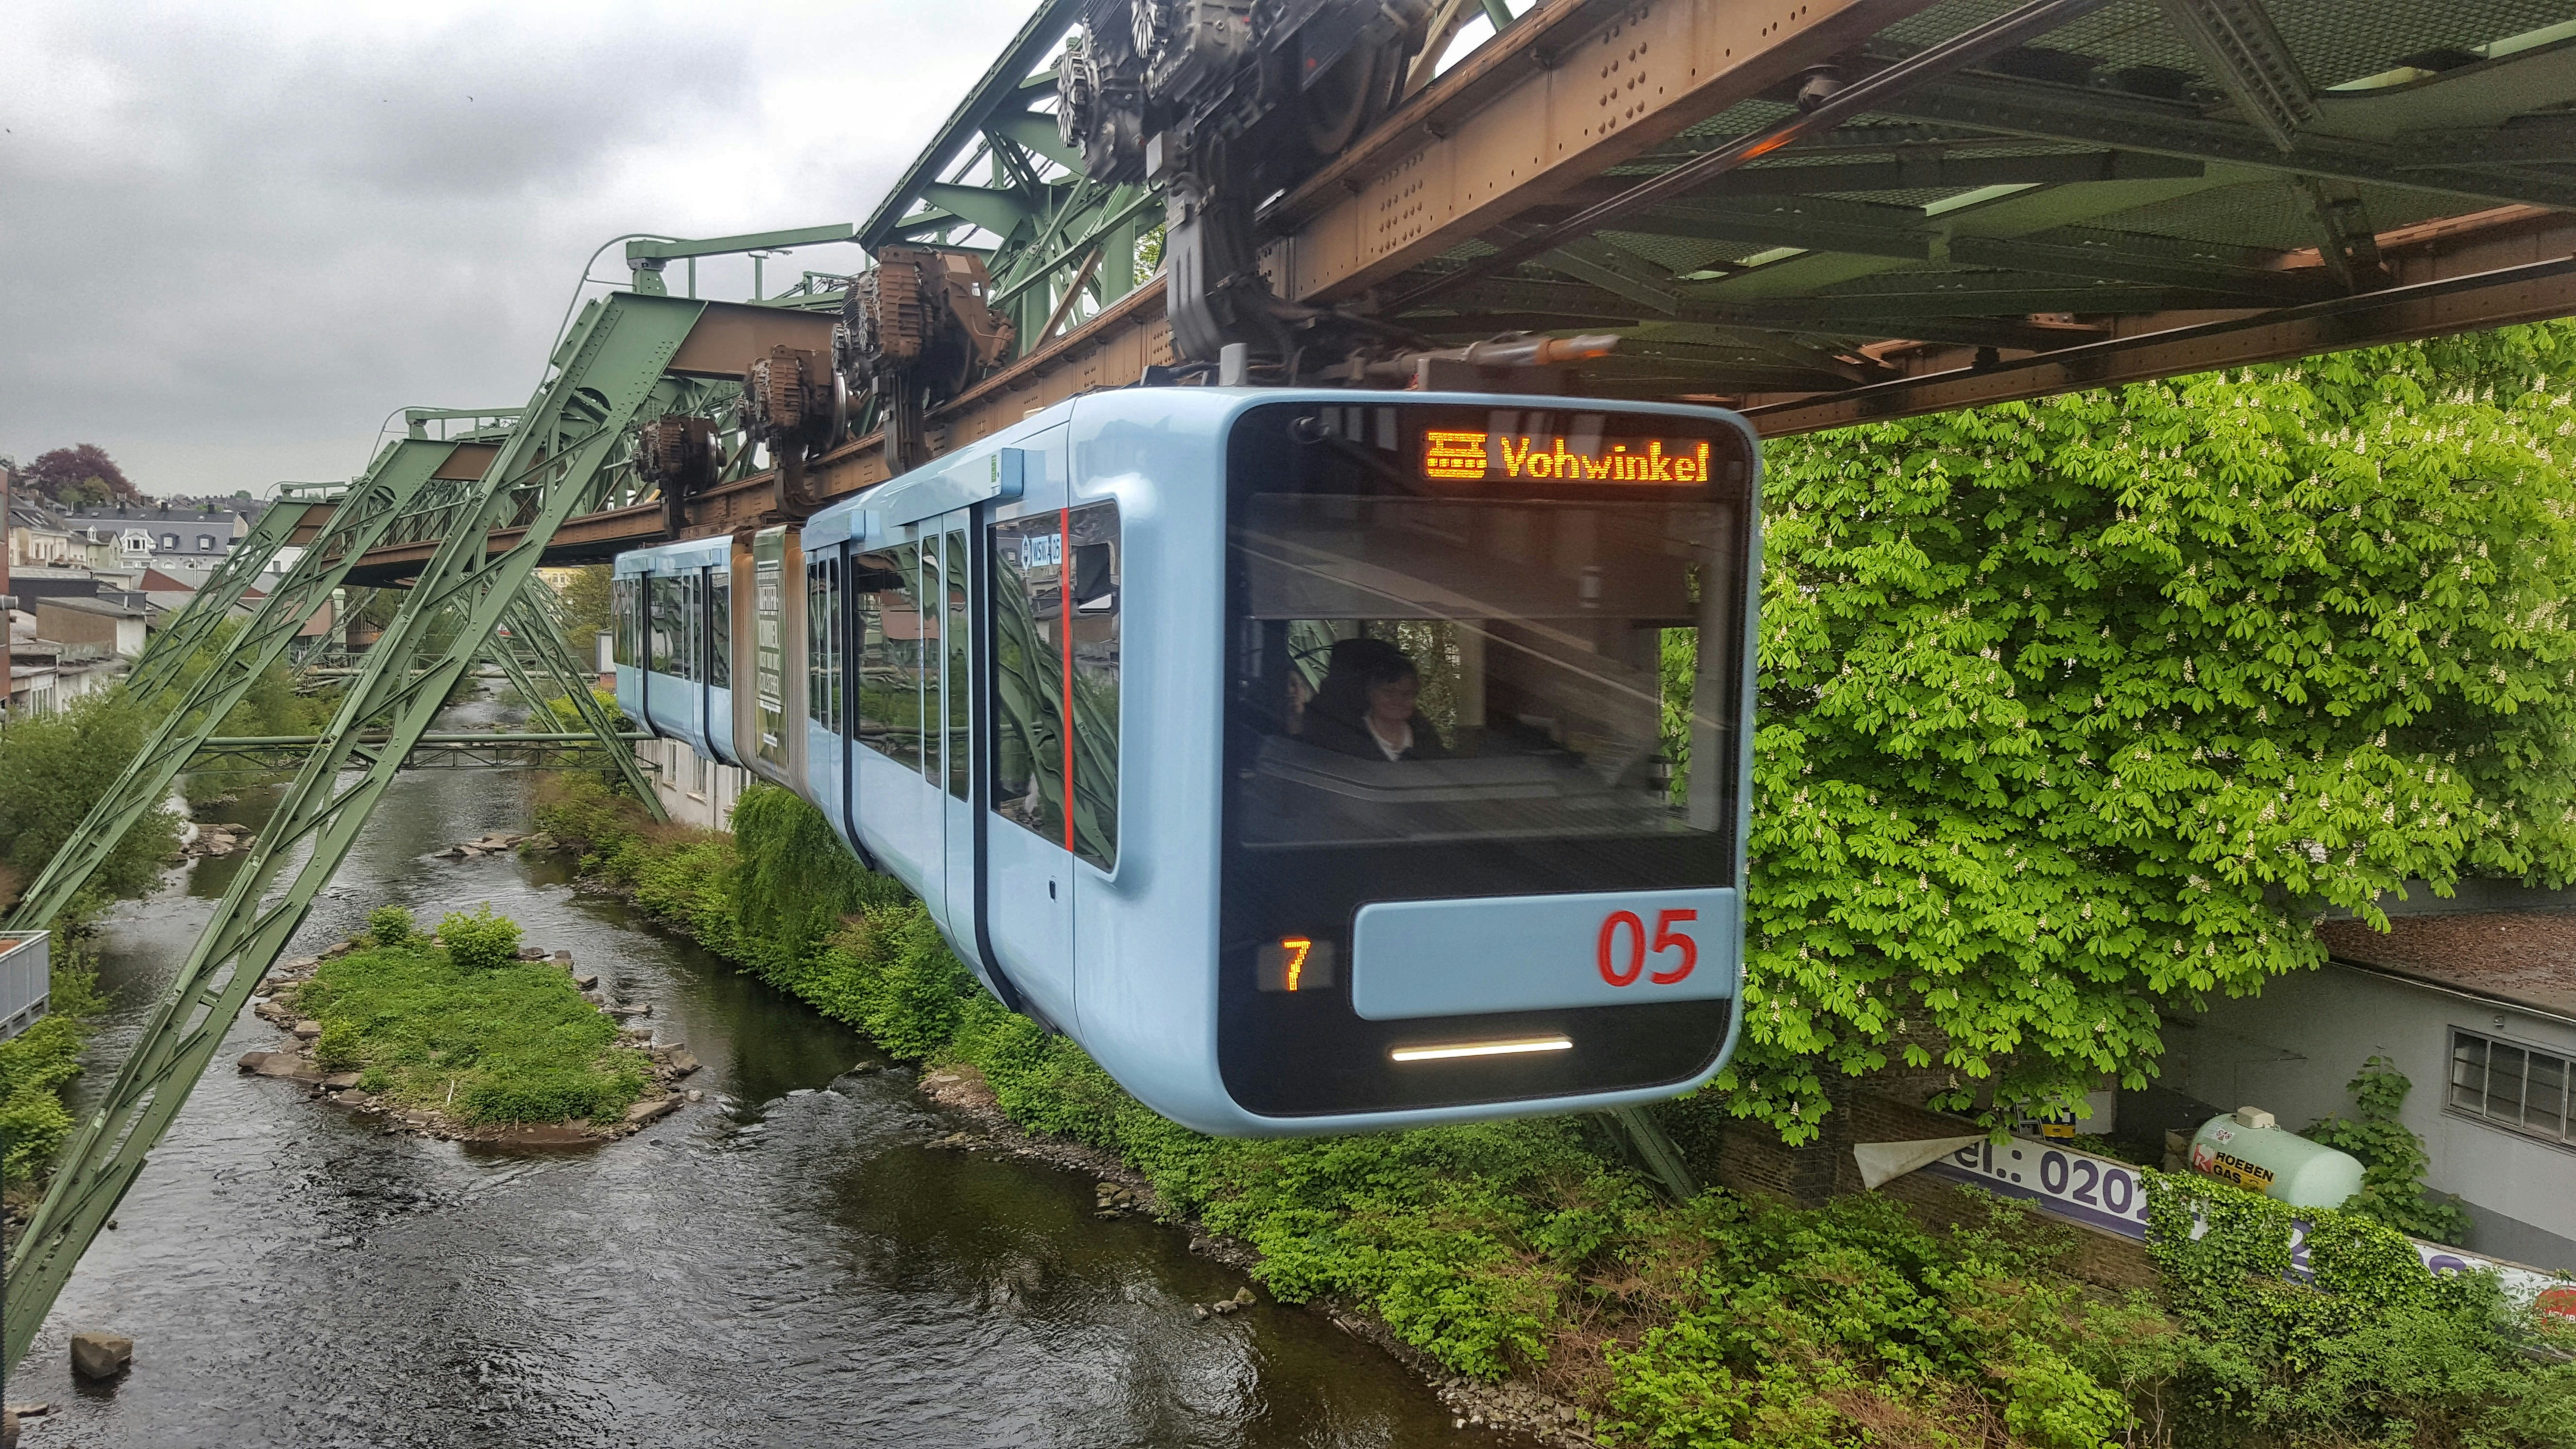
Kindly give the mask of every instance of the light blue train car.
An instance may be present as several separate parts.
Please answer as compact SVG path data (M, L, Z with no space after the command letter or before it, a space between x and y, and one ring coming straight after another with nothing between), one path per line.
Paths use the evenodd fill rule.
M612 577L617 704L629 719L658 735L687 742L700 756L735 764L729 648L732 583L729 539L689 540L617 558Z
M959 955L1004 1002L1071 1036L1140 1101L1186 1126L1233 1135L1324 1132L1635 1104L1689 1091L1722 1065L1738 1031L1758 546L1758 448L1747 424L1724 410L1557 398L1170 387L1097 392L1057 406L790 527L646 550L619 559L619 695L631 718L803 794L862 858L916 890ZM663 620L704 631L696 644L662 640ZM739 610L712 603L720 579L745 599Z

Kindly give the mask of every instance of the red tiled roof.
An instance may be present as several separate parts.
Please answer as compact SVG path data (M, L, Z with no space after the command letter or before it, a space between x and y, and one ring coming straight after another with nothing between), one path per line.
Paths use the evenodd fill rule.
M2382 934L2357 921L2328 922L2318 928L2334 960L2576 1018L2576 912L2480 912L2458 914L2393 917L2391 933Z

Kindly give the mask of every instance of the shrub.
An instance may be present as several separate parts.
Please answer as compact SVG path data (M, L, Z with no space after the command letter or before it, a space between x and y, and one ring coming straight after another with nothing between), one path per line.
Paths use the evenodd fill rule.
M367 939L375 946L381 948L399 948L411 943L415 928L411 911L399 905L387 905L372 909L367 918Z
M505 959L493 966L470 964L455 952L369 948L324 963L299 991L298 1008L322 1023L315 1060L333 1070L361 1072L361 1088L408 1104L440 1108L470 1123L551 1122L583 1117L613 1120L642 1093L648 1076L645 1056L619 1042L616 1024L578 992L567 973L548 966ZM473 917L451 916L448 923L466 922L465 939L473 939L482 925Z
M14 720L0 735L0 859L22 883L32 884L54 854L71 839L93 806L115 784L153 727L153 717L120 689L85 696L61 713ZM181 821L171 812L155 809L144 813L104 860L90 881L90 889L109 896L139 896L156 885L162 863L176 848Z
M450 913L442 918L438 933L452 960L460 967L472 969L494 969L515 962L521 935L519 924L507 917L495 915L486 901L474 914Z
M2331 1117L2313 1124L2301 1135L2354 1156L2364 1167L2363 1186L2345 1208L2405 1233L2455 1245L2464 1242L2469 1225L2466 1212L2456 1204L2427 1200L2422 1179L2430 1159L2422 1138L2400 1121L2399 1113L2412 1082L2385 1057L2372 1056L2347 1086L2357 1108L2353 1118Z
M69 1135L73 1122L60 1100L62 1091L82 1072L81 1053L90 1033L89 1020L107 1004L96 988L86 928L68 916L55 921L48 1015L0 1046L0 1182L14 1187L31 1183L41 1176Z
M314 1060L321 1068L336 1072L362 1068L365 1064L363 1053L363 1036L358 1023L350 1020L335 1020L325 1024L313 1047Z

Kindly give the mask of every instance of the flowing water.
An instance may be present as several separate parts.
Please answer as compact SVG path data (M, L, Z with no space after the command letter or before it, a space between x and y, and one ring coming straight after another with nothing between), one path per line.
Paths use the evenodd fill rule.
M705 1062L706 1101L603 1149L508 1152L388 1135L277 1080L238 1075L233 1058L282 1039L247 1013L67 1290L6 1396L58 1406L27 1426L27 1448L196 1445L391 1446L1411 1446L1505 1442L1464 1430L1405 1369L1311 1314L1270 1304L1199 1322L1191 1305L1232 1295L1243 1278L1187 1252L1183 1232L1139 1219L1095 1220L1088 1176L928 1145L959 1125L917 1098L909 1071L847 1075L875 1055L861 1039L608 900L574 893L561 868L505 857L448 863L430 853L493 829L528 829L527 776L443 770L401 777L297 942L298 955L355 931L375 904L405 903L426 920L485 901L523 923L527 944L566 950ZM106 934L102 976L116 1003L93 1060L121 1054L239 863L234 858L201 861L156 897L122 907ZM73 1384L64 1343L79 1328L131 1335L136 1366L112 1388ZM271 790L209 813L259 826ZM493 717L489 703L467 703L457 723Z

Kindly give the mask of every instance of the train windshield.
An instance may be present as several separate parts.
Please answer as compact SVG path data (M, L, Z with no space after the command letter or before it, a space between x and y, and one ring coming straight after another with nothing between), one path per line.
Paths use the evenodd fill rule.
M1733 884L1751 459L1739 433L1702 419L1574 409L1303 405L1254 410L1229 445L1228 842L1236 866L1279 887L1371 899Z

